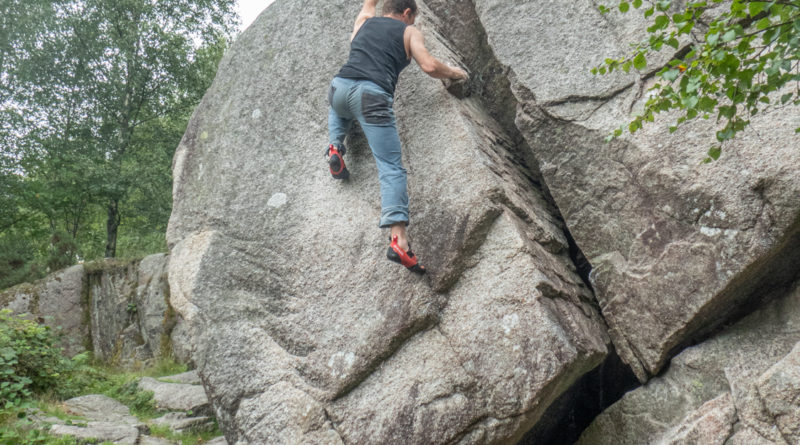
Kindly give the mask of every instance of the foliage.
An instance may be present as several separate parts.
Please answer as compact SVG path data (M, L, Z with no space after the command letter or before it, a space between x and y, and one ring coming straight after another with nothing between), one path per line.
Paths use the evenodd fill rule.
M706 162L718 159L724 143L732 139L749 125L749 118L770 107L795 106L800 104L800 0L766 1L738 0L727 1L717 0L688 1L683 8L677 9L671 0L644 1L640 0L621 0L617 7L622 13L641 8L652 24L648 29L649 38L635 46L632 54L619 59L606 59L604 66L593 68L594 73L606 74L620 69L627 72L632 68L642 71L648 69L660 79L650 90L643 112L630 122L628 129L632 134L645 123L654 121L655 114L671 110L681 110L681 115L669 131L674 132L681 124L698 117L707 119L715 115L720 127L716 134L718 143L710 148ZM676 53L666 66L648 68L648 58L667 46ZM600 10L606 14L611 9L601 5ZM622 135L622 128L615 131L614 136Z
M60 410L57 401L88 394L103 394L115 399L129 407L133 415L144 421L155 418L161 414L154 405L152 392L140 390L136 384L138 378L144 376L158 377L186 372L186 365L177 363L168 358L160 360L151 367L137 372L131 372L116 368L110 368L98 363L93 363L89 353L82 353L69 360L61 356L60 360L68 364L58 380L49 389L35 392L27 390L18 404L6 410L0 410L0 445L12 444L63 445L73 445L79 443L72 438L51 436L44 432L33 429L31 421L25 418L26 411L30 408L36 407L48 414L74 423L75 419ZM221 435L218 428L211 432L178 434L153 426L151 434L175 440L188 445L202 443L213 437ZM32 322L11 316L6 312L2 312L3 319L13 319L15 323L21 323L29 330L49 331L37 326ZM0 344L5 344L4 339L0 336ZM0 363L0 374L4 368ZM25 347L21 349L33 349Z
M208 87L233 31L235 0L5 0L0 6L0 167L0 244L12 235L26 239L33 255L24 256L23 262L36 264L42 270L62 267L81 259L89 260L120 255L128 258L165 250L164 234L171 207L171 161L192 111ZM0 267L0 283L6 284L31 274L17 260L9 273Z
M44 269L36 263L35 249L33 243L28 239L12 232L7 236L0 235L0 289L6 288L18 283L28 281L32 281L41 277Z
M0 410L8 411L19 408L32 393L41 393L57 385L64 374L70 370L70 361L62 356L60 348L55 345L56 340L50 328L11 314L10 310L1 310L0 315L0 374L2 378L0 385Z
M72 437L61 437L51 436L45 432L34 429L25 428L26 425L16 425L12 428L0 428L0 445L77 445L78 443L76 439Z

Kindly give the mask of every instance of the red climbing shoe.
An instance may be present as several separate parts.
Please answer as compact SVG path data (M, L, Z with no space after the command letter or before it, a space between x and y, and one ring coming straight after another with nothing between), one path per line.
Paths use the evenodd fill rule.
M344 145L340 148L332 144L330 144L325 153L331 174L336 179L347 179L349 176L349 172L346 167L343 157L345 150Z
M419 265L416 257L409 247L409 251L403 251L398 244L398 239L396 235L391 238L391 244L387 251L387 258L392 261L401 264L411 271L418 274L423 274L427 272L424 266Z

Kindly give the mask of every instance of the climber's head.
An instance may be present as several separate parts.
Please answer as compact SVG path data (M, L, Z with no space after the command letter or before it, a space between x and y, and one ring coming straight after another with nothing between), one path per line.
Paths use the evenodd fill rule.
M388 16L402 21L408 25L412 25L414 24L417 12L416 0L385 0L382 11L384 16Z

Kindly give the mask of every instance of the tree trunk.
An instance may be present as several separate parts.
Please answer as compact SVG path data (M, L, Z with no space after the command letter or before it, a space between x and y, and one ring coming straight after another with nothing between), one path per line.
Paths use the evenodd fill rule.
M105 252L105 258L112 258L116 256L116 247L118 227L119 227L121 220L121 216L119 213L119 199L112 199L109 203L107 211L108 216L107 223L107 242Z

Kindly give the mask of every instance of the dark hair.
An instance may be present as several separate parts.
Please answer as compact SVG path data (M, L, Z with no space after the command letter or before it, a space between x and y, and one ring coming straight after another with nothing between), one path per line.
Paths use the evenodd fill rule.
M415 0L385 0L383 6L383 14L402 14L406 9L410 8L415 15L417 12L417 6Z

